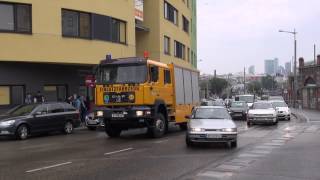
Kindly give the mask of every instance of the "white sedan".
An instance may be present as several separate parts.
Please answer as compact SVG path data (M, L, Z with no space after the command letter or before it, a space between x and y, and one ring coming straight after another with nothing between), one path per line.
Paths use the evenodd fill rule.
M276 110L275 109L271 103L266 101L258 101L260 102L255 102L252 107L248 112L247 125L250 126L254 124L271 124L275 125L278 123Z
M237 134L238 134L236 125L233 121L226 108L222 107L214 106L202 106L200 107L196 107L193 111L192 115L190 117L186 117L189 119L188 124L188 129L186 137L186 142L187 146L191 146L195 143L206 143L219 142L223 142L227 143L228 147L237 147Z
M289 107L288 106L284 101L276 100L274 101L270 101L274 107L275 109L276 107L277 115L277 119L280 120L290 120L290 116L291 112Z

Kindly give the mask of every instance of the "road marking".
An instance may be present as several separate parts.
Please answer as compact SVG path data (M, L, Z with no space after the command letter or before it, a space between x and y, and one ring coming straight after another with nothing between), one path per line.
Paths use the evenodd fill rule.
M222 164L217 167L216 168L216 169L224 171L237 171L242 168L246 166L240 165L234 165Z
M266 155L264 154L257 154L247 153L243 153L245 154L240 154L238 157L242 158L243 157L256 158L263 157Z
M207 171L202 173L201 173L197 175L198 177L202 176L202 177L217 178L218 178L218 179L231 177L234 174L230 172L225 172L211 171Z
M66 163L54 164L56 165L47 166L39 168L26 171L26 173L30 173L34 172L48 169L57 167L70 164L73 162L64 162Z
M128 149L124 149L116 151L105 153L103 154L106 155L110 155L118 153L132 150L134 148L126 148Z

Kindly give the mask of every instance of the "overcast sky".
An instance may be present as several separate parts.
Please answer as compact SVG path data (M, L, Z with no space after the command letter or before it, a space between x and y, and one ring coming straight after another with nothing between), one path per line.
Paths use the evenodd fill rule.
M320 55L320 0L221 0L197 0L198 9L198 60L203 60L198 63L198 67L202 73L208 73L212 74L215 68L218 74L243 71L244 66L248 67L251 65L255 65L257 73L264 73L264 60L267 59L279 58L280 66L291 60L293 55L293 35L278 32L280 29L293 31L295 27L297 31L298 57L303 57L308 61L313 59L313 44L317 45L318 52Z

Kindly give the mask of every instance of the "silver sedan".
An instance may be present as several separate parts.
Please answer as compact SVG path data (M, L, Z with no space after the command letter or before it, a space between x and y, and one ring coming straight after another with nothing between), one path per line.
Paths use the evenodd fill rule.
M237 147L237 129L236 125L233 121L226 108L222 107L212 106L202 106L200 107L196 107L193 111L192 115L186 117L189 119L188 124L188 129L186 137L186 142L187 146L191 146L195 143L206 143L219 142L223 142L227 143L228 147Z

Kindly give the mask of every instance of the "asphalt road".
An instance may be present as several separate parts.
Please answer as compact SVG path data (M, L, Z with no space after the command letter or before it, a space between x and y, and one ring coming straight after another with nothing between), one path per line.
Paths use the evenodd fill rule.
M25 141L18 141L2 138L0 140L0 180L20 179L41 180L47 179L52 180L78 180L99 179L104 180L108 179L113 180L121 179L128 180L135 179L139 180L200 179L226 179L230 178L241 179L250 179L246 176L240 176L244 170L248 171L252 168L257 167L256 165L265 161L267 157L279 158L279 156L273 154L280 151L286 144L291 141L308 127L308 124L293 118L290 122L281 122L276 126L254 126L248 129L243 121L236 121L240 132L238 142L238 148L234 149L228 149L222 144L187 148L185 144L185 132L181 131L176 127L171 127L169 133L166 137L159 139L152 139L146 136L144 129L126 132L119 138L115 139L108 138L103 131L89 131L85 129L77 129L73 135L52 134L33 137ZM256 179L261 175L253 175L251 179ZM273 165L272 158L269 163L269 167ZM254 168L252 172L257 172Z

